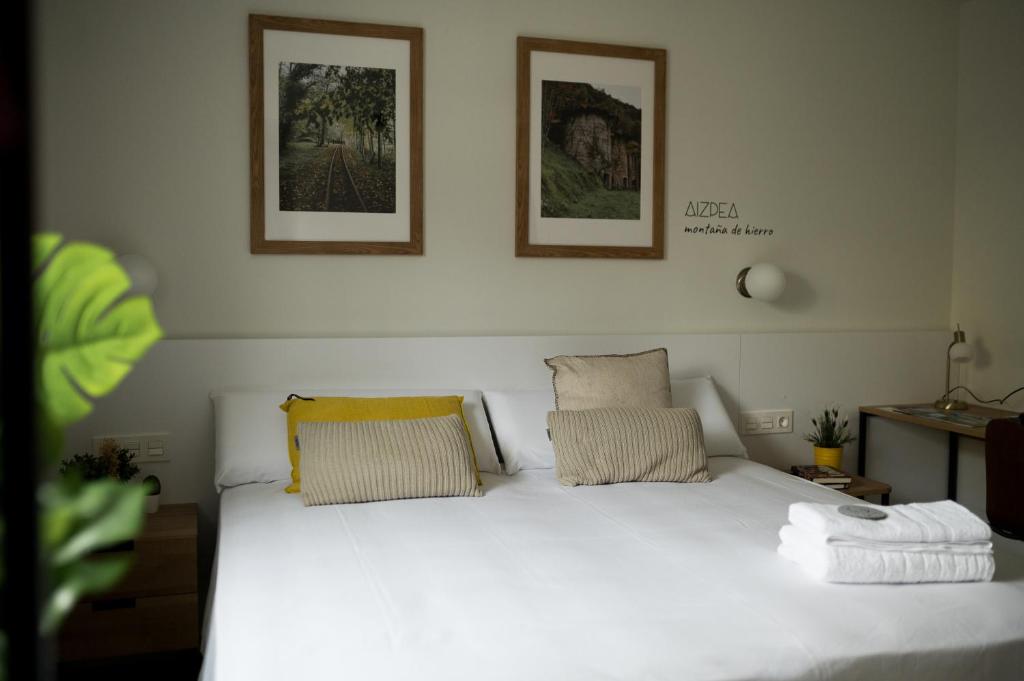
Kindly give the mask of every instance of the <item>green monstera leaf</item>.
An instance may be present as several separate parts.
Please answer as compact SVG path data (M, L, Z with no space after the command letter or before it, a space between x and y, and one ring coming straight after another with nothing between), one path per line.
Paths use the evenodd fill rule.
M94 400L109 393L124 379L135 363L162 335L149 298L128 295L131 281L110 250L90 243L66 242L57 234L38 234L33 241L35 328L37 339L38 444L41 452L53 461L61 455L63 429L91 412ZM70 477L46 483L40 488L42 560L49 572L42 624L44 634L52 634L80 597L110 588L130 566L122 557L97 555L97 551L135 537L142 525L146 488L139 484L126 484L108 480L84 482Z
M142 527L146 488L140 484L127 484L111 480L101 480L84 483L73 477L45 484L39 493L42 506L42 546L50 570L49 581L50 590L43 608L42 631L47 634L52 634L81 597L108 589L122 577L131 565L121 556L95 554L98 550L129 540L136 536Z
M63 429L91 412L93 401L114 389L162 333L148 297L127 295L131 281L109 250L92 244L75 242L67 243L57 234L38 234L33 237L32 254L35 316L38 450L53 462L62 454ZM131 566L124 558L96 552L137 536L143 523L146 486L105 480L83 482L72 477L45 482L39 490L41 563L48 574L40 634L52 635L80 597L110 589ZM7 669L5 632L0 628L0 681L4 681ZM0 542L3 538L3 527L0 523ZM0 568L0 584L5 576Z
M77 242L63 244L60 235L42 234L36 237L33 246L33 262L36 271L35 300L39 394L46 421L54 428L61 429L81 419L92 410L92 400L112 391L130 371L134 364L162 334L149 299L143 296L126 297L131 281L110 250L93 244Z

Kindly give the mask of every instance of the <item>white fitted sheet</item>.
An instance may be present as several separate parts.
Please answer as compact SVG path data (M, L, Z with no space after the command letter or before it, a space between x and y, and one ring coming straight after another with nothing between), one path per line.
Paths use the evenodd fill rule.
M715 481L705 484L641 483L569 488L559 485L550 469L525 471L510 477L485 474L485 497L411 500L304 508L298 495L283 494L281 484L249 484L223 492L211 620L206 633L205 681L303 679L529 681L812 679L1019 679L1024 669L1024 554L1019 543L997 541L995 581L986 583L893 586L833 585L814 582L775 552L790 502L801 500L841 502L850 498L738 457L709 461Z

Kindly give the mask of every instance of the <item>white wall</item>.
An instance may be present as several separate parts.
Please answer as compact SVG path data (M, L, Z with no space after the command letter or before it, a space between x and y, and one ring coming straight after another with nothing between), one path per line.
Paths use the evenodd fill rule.
M971 388L987 399L999 397L1024 384L1024 190L1024 4L1016 0L985 0L966 3L961 9L960 30L955 223L952 320L962 324L978 352L975 360L962 372ZM1024 411L1024 391L1006 403L1013 408Z
M953 1L731 0L621 2L609 0L372 0L154 1L44 0L38 4L38 132L39 226L149 256L160 272L157 313L171 338L817 330L940 328L949 325L957 10ZM253 256L248 253L247 15L249 11L422 26L425 30L425 255L421 257ZM520 34L662 47L668 49L667 259L657 262L513 258L515 39ZM775 229L773 238L712 238L683 235L687 200L736 201L742 221ZM758 260L776 261L792 274L790 291L777 307L752 304L736 295L732 279L741 267Z

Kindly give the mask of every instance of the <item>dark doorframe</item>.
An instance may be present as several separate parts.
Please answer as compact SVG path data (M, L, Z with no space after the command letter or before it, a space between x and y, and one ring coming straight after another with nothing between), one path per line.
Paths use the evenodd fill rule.
M8 679L49 680L50 662L45 656L45 643L38 637L41 585L38 556L38 521L35 495L40 474L35 448L34 346L31 291L30 250L32 223L32 114L30 77L31 69L31 6L26 0L13 0L5 4L4 21L0 22L0 269L0 310L2 314L0 376L0 407L4 425L0 439L3 454L0 500L4 522L3 556L5 579L2 591L2 627L7 637Z

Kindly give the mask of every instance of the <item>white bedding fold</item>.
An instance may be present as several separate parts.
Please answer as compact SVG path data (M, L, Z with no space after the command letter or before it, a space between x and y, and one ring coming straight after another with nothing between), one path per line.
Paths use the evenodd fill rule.
M869 542L951 543L984 542L991 540L991 531L987 524L961 505L953 501L926 502L878 508L888 515L883 521L869 521L840 514L836 504L799 502L790 504L788 518L793 525L831 538Z

